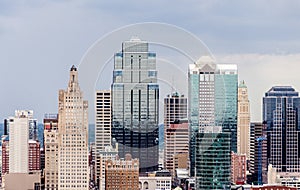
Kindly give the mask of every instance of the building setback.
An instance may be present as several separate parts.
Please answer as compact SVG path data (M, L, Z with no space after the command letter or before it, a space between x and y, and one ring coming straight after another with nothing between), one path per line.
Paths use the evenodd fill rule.
M156 59L156 54L148 52L148 43L137 38L133 38L130 40L122 43L122 51L115 54L114 59L113 82L111 87L112 91L112 137L115 138L119 146L119 153L120 157L124 157L128 153L140 160L140 172L145 172L156 171L158 168L158 143L159 99L159 86L157 82Z
M88 102L83 99L83 93L80 89L78 79L78 72L76 67L72 66L70 70L70 77L67 89L59 91L59 107L58 130L59 134L58 139L58 184L59 190L89 190L89 173L88 154L89 156L88 147L88 116L87 112L88 106Z

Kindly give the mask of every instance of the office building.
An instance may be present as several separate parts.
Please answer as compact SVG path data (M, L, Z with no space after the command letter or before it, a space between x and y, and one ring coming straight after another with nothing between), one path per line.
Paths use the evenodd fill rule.
M29 171L39 171L41 166L40 159L41 161L40 148L40 142L35 140L29 140L28 145L29 149L28 150L28 167Z
M240 154L246 154L247 160L251 159L250 158L250 105L248 97L248 92L247 87L244 81L241 81L238 87L238 109L237 136L237 152Z
M140 172L146 172L158 170L158 138L159 94L159 86L157 82L156 59L156 54L148 51L148 43L137 38L132 38L131 40L123 42L121 52L115 54L114 59L113 82L111 87L112 91L112 137L115 138L119 146L119 153L120 157L124 157L127 153L131 154L133 158L138 158L140 162Z
M45 167L44 171L45 185L45 190L58 190L58 149L59 151L58 144L58 115L56 114L45 114L44 119L44 137Z
M245 154L241 155L233 152L231 154L231 181L234 185L235 184L241 185L246 184L247 178L246 174L247 168L246 156Z
M189 64L188 83L189 98L188 105L189 112L190 132L190 175L193 176L195 175L195 152L196 134L199 132L204 132L204 126L215 126L215 103L214 105L215 97L215 78L216 66L215 62L212 58L207 56L203 56L194 64Z
M175 172L176 168L189 169L189 158L188 160L189 154L189 125L187 120L177 120L175 121L170 123L170 127L166 128L165 139L165 158L164 162L165 168L171 172L173 179L175 176Z
M276 168L277 172L300 172L300 146L299 142L300 136L299 137L300 125L300 99L298 94L293 87L289 86L273 86L269 91L265 93L265 97L263 97L263 119L266 123L268 132L267 134L268 138L268 158L269 164Z
M8 119L9 125L9 173L27 173L29 172L28 163L29 155L28 157L29 151L29 147L28 143L29 137L29 119L31 119L33 114L33 111L23 110L16 110L15 112L15 116L13 117L9 117L9 121Z
M230 133L215 133L214 131L211 133L198 133L196 140L196 163L195 161L196 167L196 189L205 189L209 190L218 189L223 189L230 190L231 178L231 162L230 141L231 143Z
M187 112L187 98L177 92L173 93L171 94L173 95L167 95L166 99L165 97L164 100L164 127L165 129L169 128L170 124L171 123L177 120L185 119L188 117Z
M105 149L106 146L110 146L111 144L111 94L110 90L98 90L100 91L96 91L96 102L95 110L96 115L95 128L95 139L96 151L100 151Z
M2 138L2 176L7 173L9 172L9 136L7 135L3 135Z
M250 157L249 172L251 173L251 177L250 178L249 183L257 183L258 179L259 163L259 143L257 139L261 137L266 137L267 131L267 127L265 122L261 123L262 122L252 122L250 128ZM261 152L262 182L263 184L267 184L267 172L268 168L267 153L267 140L265 140L261 142Z
M139 189L139 160L137 159L132 159L131 155L126 153L125 158L125 159L121 158L123 159L110 160L106 161L105 174L105 190L115 190L119 189L126 190L130 190Z
M88 107L88 102L83 99L83 93L80 89L78 79L78 72L76 67L72 66L70 70L70 77L67 89L59 91L59 105L58 130L59 134L58 139L58 186L59 190L89 190L89 179L88 150L88 115L87 111Z
M230 133L231 137L231 151L237 152L237 104L238 88L238 84L237 65L231 64L217 64L217 73L215 76L215 126L222 126L222 131Z

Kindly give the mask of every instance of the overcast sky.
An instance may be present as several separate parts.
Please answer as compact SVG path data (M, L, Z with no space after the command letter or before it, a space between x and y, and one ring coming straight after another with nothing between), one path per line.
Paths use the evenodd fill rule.
M205 43L220 63L237 63L239 71L239 80L245 80L250 96L252 121L261 121L261 104L264 93L274 85L291 85L300 91L300 10L300 1L294 0L275 0L271 1L255 0L242 1L238 0L190 0L186 1L174 0L170 1L158 0L145 1L135 0L120 1L78 0L22 0L0 0L0 86L1 90L0 101L0 117L4 118L14 114L14 109L33 109L36 117L41 123L44 113L56 113L58 105L58 89L66 89L71 65L79 65L84 54L93 43L104 35L120 27L130 24L145 22L160 22L167 23L181 27L193 33Z

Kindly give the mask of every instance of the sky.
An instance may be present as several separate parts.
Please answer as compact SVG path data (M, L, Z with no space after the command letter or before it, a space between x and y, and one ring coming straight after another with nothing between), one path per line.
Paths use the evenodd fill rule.
M294 0L275 0L271 1L263 0L190 0L184 1L174 0L170 1L158 0L145 1L133 0L122 1L76 0L0 0L0 86L1 90L0 101L0 118L5 118L14 114L15 109L33 109L35 116L41 123L45 113L58 113L58 89L66 89L69 75L69 69L73 64L78 66L89 49L97 40L117 29L131 24L149 22L165 23L180 27L190 32L199 38L210 50L215 57L218 63L233 63L238 65L239 75L239 80L245 80L248 87L251 110L251 121L261 121L262 98L265 92L275 85L292 85L298 92L300 88L300 43L300 1ZM158 62L168 62L163 60L172 60L172 54L157 54ZM174 84L178 81L184 82L176 76L176 72L168 73ZM112 80L106 77L100 80ZM89 100L91 109L93 100ZM92 113L89 121L93 122ZM185 70L185 64L181 70ZM158 71L166 74L166 71Z

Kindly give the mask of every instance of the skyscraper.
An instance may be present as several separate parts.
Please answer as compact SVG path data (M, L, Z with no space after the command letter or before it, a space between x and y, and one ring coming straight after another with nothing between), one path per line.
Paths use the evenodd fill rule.
M241 81L238 87L238 111L237 140L237 152L240 154L246 154L247 159L250 159L250 104L248 98L248 91L244 81Z
M28 163L28 159L29 147L28 143L29 137L29 119L31 119L33 114L33 110L16 110L15 112L15 116L9 118L9 173L27 173L29 172Z
M123 42L121 52L115 54L114 59L113 82L111 87L112 91L112 137L115 138L119 145L119 153L120 157L124 157L127 153L131 154L133 158L138 158L140 161L140 172L154 171L158 169L158 139L159 93L159 86L157 83L156 58L156 54L148 52L148 43L136 38L132 38L131 40Z
M299 141L300 137L299 133L300 129L300 98L298 94L295 89L290 86L273 86L269 91L265 93L265 97L263 97L263 118L267 125L268 149L268 159L270 164L279 172L300 172L300 146Z
M217 73L215 76L215 126L221 126L223 132L229 132L231 137L231 151L237 152L237 106L238 84L237 65L231 64L217 64Z
M191 135L190 138L190 175L194 177L195 171L195 154L196 136L198 132L204 132L204 127L209 126L215 126L215 80L215 76L216 66L215 62L212 58L207 56L203 56L194 64L190 64L189 67L188 80L189 84L188 88L189 94L189 100L188 102L190 130Z
M58 150L59 152L58 143L58 135L59 137L58 128L58 115L56 114L45 114L44 121L44 139L45 161L45 167L44 171L45 179L45 190L58 190Z
M88 190L89 186L88 151L88 113L87 115L88 102L85 100L83 100L83 94L79 87L78 78L78 74L77 69L74 65L70 70L70 77L68 86L67 90L59 90L59 107L58 130L59 131L58 146L59 150L58 155L58 177L59 181L58 185L60 190Z
M230 190L231 174L231 164L230 141L230 133L223 133L213 132L211 133L198 133L196 141L196 189L207 190L219 189L223 189Z
M196 63L189 66L189 118L191 134L190 145L190 164L191 176L193 176L195 171L195 155L196 133L205 133L205 128L211 128L215 126L221 126L224 133L229 132L231 137L231 150L235 152L237 151L237 90L238 86L237 77L237 66L232 64L216 64L212 58L208 56L202 56Z
M109 90L98 90L96 92L95 111L96 115L95 128L95 145L96 149L95 156L95 178L103 181L106 179L103 177L101 177L101 171L104 169L101 169L100 159L101 155L98 153L103 152L104 152L106 148L107 147L111 146L111 95L111 91Z

